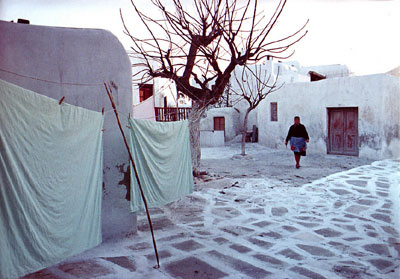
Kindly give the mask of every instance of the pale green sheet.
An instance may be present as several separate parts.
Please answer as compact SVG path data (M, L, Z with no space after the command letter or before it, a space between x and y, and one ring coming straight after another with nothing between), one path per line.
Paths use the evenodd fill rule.
M102 164L102 138L103 116L99 113L63 103L59 106L58 101L0 80L0 278L16 278L55 264L71 256L101 243Z
M175 201L193 192L194 185L191 159L189 129L187 121L171 122L158 122L129 118L130 128L130 145L139 176L149 207L159 207L171 202ZM144 206L134 172L131 166L131 212L143 210Z

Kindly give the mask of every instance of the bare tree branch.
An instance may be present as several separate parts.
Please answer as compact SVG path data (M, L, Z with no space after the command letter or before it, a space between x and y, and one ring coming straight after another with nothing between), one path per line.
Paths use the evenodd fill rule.
M235 68L240 65L259 61L268 56L283 59L293 55L292 47L307 34L306 27L308 22L290 35L274 40L268 40L269 36L279 19L288 0L280 0L269 20L258 8L258 0L247 0L242 4L235 0L192 0L192 9L185 6L181 0L164 1L160 0L149 0L155 9L151 17L141 11L135 2L131 0L135 12L149 34L149 38L139 38L131 34L126 25L121 10L121 16L126 34L132 39L133 43L132 51L135 58L143 62L134 64L139 67L134 76L144 80L148 80L159 77L173 79L176 83L177 89L193 99L205 104L211 104L216 103L223 93Z
M208 106L218 103L227 87L236 68L240 66L248 70L250 64L255 64L269 56L284 59L294 55L293 46L307 34L306 28L308 21L298 29L284 37L271 39L271 32L275 29L288 0L279 0L270 17L266 16L264 12L260 9L258 0L150 0L145 2L146 7L139 7L138 2L131 0L135 15L139 18L147 35L143 36L129 31L121 11L121 17L125 32L129 36L133 43L131 48L134 59L134 70L133 79L137 82L147 82L155 78L164 78L174 80L177 91L181 92L193 100L193 117L191 121L191 133L197 133L197 137L191 136L193 149L199 149L199 119L201 115ZM272 92L277 84L271 84L269 76L259 76L260 72L256 69L255 72L248 71L242 78L253 79L259 75L253 92L258 92L243 98L251 104L249 109L256 107L265 96L263 92ZM194 170L199 166L199 161L193 161ZM251 91L249 85L244 85L243 90ZM149 4L153 9L151 13L147 12ZM192 154L192 158L201 156Z

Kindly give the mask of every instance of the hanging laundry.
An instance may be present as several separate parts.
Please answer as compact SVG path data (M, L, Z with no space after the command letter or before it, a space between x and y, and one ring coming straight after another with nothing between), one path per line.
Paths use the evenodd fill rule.
M102 137L103 117L100 113L63 103L60 106L58 101L0 80L0 278L17 278L55 264L71 256L93 247L101 243L102 164Z
M189 129L187 120L175 122L158 122L129 118L130 130L130 144L133 158L135 162L141 184L149 207L159 207L179 199L193 192L194 185L191 159ZM131 167L131 211L134 212L144 209L144 206L133 168Z

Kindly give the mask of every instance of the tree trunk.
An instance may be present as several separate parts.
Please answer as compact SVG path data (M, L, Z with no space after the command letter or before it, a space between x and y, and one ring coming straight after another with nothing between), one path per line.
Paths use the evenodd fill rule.
M251 110L249 107L246 111L242 128L242 135L241 150L241 154L242 156L246 155L245 150L245 143L247 131L247 128L248 116Z
M191 110L189 118L190 140L191 148L191 152L193 172L194 176L199 176L200 172L201 149L200 144L200 121L205 109L198 104L197 102L193 101Z

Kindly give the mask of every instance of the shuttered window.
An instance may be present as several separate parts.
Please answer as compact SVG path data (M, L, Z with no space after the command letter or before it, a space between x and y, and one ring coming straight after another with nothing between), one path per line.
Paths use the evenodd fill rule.
M273 121L278 121L278 111L277 102L271 102L270 105L270 120Z

